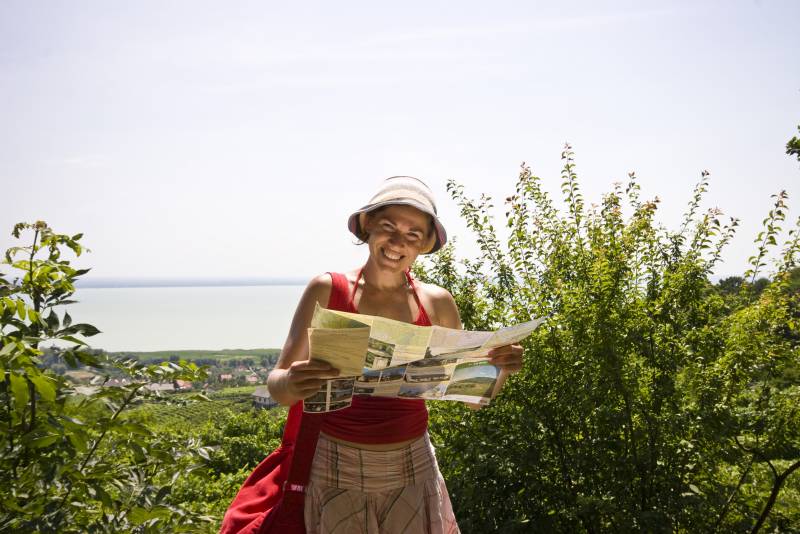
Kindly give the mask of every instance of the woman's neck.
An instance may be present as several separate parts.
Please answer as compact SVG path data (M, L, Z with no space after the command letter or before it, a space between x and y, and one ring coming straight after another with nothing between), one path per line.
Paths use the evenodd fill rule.
M392 291L397 290L407 285L407 281L405 272L393 272L381 269L369 260L362 269L362 280L365 286L380 291Z

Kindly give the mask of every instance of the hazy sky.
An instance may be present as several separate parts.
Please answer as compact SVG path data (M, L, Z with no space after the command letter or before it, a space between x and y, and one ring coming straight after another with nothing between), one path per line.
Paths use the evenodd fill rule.
M10 246L13 223L43 219L60 232L85 234L84 243L94 251L80 262L98 276L307 276L358 266L365 254L346 230L347 214L364 204L383 177L405 173L426 179L438 195L444 225L469 250L469 238L444 187L448 178L463 183L471 196L487 193L500 200L512 192L520 162L528 162L552 192L558 190L561 146L568 140L574 145L586 200L593 203L633 169L640 178L644 197L660 196L663 222L675 227L702 169L712 172L706 207L717 206L743 220L739 236L726 255L722 273L740 273L753 249L751 243L776 191L788 189L791 204L800 201L800 165L783 153L800 120L799 1L697 2L293 2L35 2L6 0L0 6L0 248Z

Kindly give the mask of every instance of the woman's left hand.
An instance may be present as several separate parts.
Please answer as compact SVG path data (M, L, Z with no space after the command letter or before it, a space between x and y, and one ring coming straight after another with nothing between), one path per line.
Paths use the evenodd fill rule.
M490 363L510 373L516 373L522 369L523 347L517 343L513 345L508 345L495 348L489 351Z

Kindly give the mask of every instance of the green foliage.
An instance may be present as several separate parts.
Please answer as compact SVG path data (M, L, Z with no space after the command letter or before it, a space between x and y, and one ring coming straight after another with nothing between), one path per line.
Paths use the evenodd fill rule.
M786 149L786 154L797 157L800 162L800 138L794 136L787 142ZM800 126L798 126L798 132L800 132Z
M286 409L252 410L235 413L229 410L216 422L209 422L192 432L209 451L209 457L204 466L176 482L169 497L170 502L187 507L197 514L214 517L218 523L241 485L257 464L279 445L286 416ZM209 532L216 532L219 524L209 527Z
M723 222L719 210L701 211L709 173L703 172L678 230L667 229L656 223L658 200L642 201L634 174L595 205L587 205L582 197L571 148L563 151L562 204L553 201L527 166L522 168L514 193L506 199L503 240L498 235L491 198L468 199L461 185L447 184L480 248L477 258L458 259L453 241L416 270L419 277L451 290L467 329L488 329L542 315L548 319L525 343L526 364L490 406L475 412L457 404L431 403L431 432L463 532L660 532L795 531L800 523L800 306L800 233L796 224L781 244L788 209L786 192L779 192L756 240L748 271L713 284L708 280L738 224L736 218ZM30 246L9 248L4 261L18 276L0 276L0 470L5 483L0 499L0 532L216 532L225 509L248 474L279 443L286 411L251 409L252 386L209 394L159 396L147 389L152 383L206 379L205 369L196 365L213 356L194 352L194 363L171 351L129 357L91 349L84 340L99 331L53 310L74 302L75 280L89 270L74 269L61 255L63 249L82 255L81 235L57 235L43 222L15 225L13 235L34 234ZM275 351L215 351L215 359L272 362ZM75 385L62 376L65 369L90 366L98 376L90 385ZM67 348L40 350L44 341L58 341ZM111 387L109 379L124 379L124 385Z
M796 480L789 478L800 461L798 293L790 288L798 253L797 226L780 252L772 283L759 277L776 250L787 210L785 193L779 193L756 241L757 251L745 276L715 286L707 280L738 225L736 218L723 222L719 210L702 211L700 207L708 185L708 173L703 171L679 230L667 230L655 221L659 200L643 201L633 173L624 189L620 184L596 206L586 207L580 192L571 148L564 148L563 206L557 206L527 166L522 168L514 193L506 199L505 227L509 237L502 242L495 228L488 196L471 201L453 181L447 185L481 248L479 257L458 262L452 244L430 260L417 275L452 291L467 328L492 328L542 315L549 318L525 343L526 359L524 370L510 378L498 400L474 414L459 406L431 403L431 431L463 532L592 532L615 531L680 532L780 529L800 523Z
M146 398L154 398L147 388L151 384L179 380L203 380L205 372L192 363L179 362L145 365L135 361L100 358L82 340L99 332L92 324L74 323L68 311L59 316L53 308L71 303L75 280L89 270L72 269L69 261L61 258L62 247L70 248L78 257L85 250L80 243L81 235L68 236L54 233L42 220L32 224L19 223L12 233L17 239L27 231L33 233L31 245L8 249L4 263L20 274L12 280L0 274L0 395L4 407L0 416L0 469L4 483L0 508L0 532L177 532L194 531L211 520L167 499L173 485L202 463L210 451L195 438L182 439L166 435L156 435L137 418L125 416L130 407ZM66 366L86 365L95 368L99 378L90 386L77 386L42 366L40 344L45 340L67 342L71 346L59 353ZM113 387L106 385L110 372L127 377L125 386Z

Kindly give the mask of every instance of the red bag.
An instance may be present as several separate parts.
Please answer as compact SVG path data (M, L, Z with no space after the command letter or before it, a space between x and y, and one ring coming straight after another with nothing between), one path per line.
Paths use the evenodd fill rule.
M271 532L283 534L305 534L304 513L305 487L307 483L324 414L303 413L301 400L290 408L285 427L281 445L258 465L246 480L229 507L223 519L220 534L267 534Z

